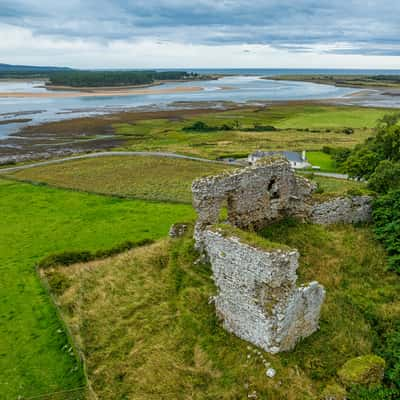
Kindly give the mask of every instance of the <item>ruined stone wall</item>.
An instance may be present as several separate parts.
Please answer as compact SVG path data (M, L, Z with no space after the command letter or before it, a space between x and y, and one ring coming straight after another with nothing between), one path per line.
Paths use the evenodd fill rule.
M322 203L316 204L311 208L309 218L311 222L319 224L348 223L352 223L367 222L371 220L372 212L372 202L373 198L370 196L355 196L351 197L339 197Z
M271 222L289 216L293 216L319 224L368 221L371 215L371 198L363 196L339 198L316 204L311 196L315 188L314 184L304 178L296 176L287 161L282 159L275 159L254 166L212 177L197 180L192 184L193 204L198 214L194 236L197 248L211 262L215 283L218 289L215 304L217 312L223 320L224 327L229 331L271 353L292 349L298 340L308 336L318 329L319 314L325 295L324 288L317 282L312 282L306 286L296 287L298 261L299 255L296 250L263 250L242 242L238 237L225 236L212 225L218 223L221 208L226 204L228 212L228 223L240 229L257 230Z
M192 186L193 198L193 204L198 214L197 226L201 228L218 222L221 208L226 204L228 211L228 221L233 225L243 229L259 229L263 227L269 222L283 217L287 215L293 215L304 218L308 213L309 206L307 203L315 186L304 178L296 177L287 160L279 159L270 162L215 176L201 179L194 181Z
M320 310L325 294L324 288L318 282L313 282L306 286L296 287L298 261L299 253L295 250L285 251L281 250L265 251L241 242L239 238L231 237L225 237L217 231L206 230L201 233L202 244L209 257L212 267L214 280L219 292L214 299L217 312L222 319L225 329L271 353L293 349L299 339L308 336L318 329L318 323Z

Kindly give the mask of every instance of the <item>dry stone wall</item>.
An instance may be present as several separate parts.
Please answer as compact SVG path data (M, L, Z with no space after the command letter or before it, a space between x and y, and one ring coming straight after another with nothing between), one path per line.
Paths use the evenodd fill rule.
M308 336L318 329L318 323L320 310L325 294L324 288L318 282L313 282L306 286L296 287L298 261L299 255L296 250L277 250L269 251L261 250L241 242L239 238L233 237L224 237L221 232L206 229L202 234L203 247L207 253L212 266L214 280L218 290L218 294L214 299L217 312L222 319L225 329L269 352L274 353L292 349L300 339Z
M366 222L371 220L372 212L372 196L354 196L352 197L340 197L314 205L311 210L309 219L314 223L321 224L346 223L353 223Z

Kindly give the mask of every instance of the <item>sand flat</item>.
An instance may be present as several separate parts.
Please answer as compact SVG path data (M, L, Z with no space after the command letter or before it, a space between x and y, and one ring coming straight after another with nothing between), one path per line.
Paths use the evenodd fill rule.
M101 89L97 90L94 88L89 91L76 91L54 92L0 92L0 97L3 98L63 98L86 97L97 97L120 96L142 95L161 94L168 94L183 93L198 92L204 90L201 86L188 86L186 87L158 88L136 89L123 89L107 90Z

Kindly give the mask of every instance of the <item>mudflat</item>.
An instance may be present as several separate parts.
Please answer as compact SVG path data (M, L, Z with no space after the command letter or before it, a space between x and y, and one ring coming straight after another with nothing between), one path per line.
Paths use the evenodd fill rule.
M199 86L188 86L186 87L158 88L135 89L117 88L112 90L103 88L77 91L75 90L71 91L37 92L0 92L0 98L54 98L63 98L86 97L97 97L120 96L145 95L154 94L168 94L183 93L198 92L203 90L203 88Z

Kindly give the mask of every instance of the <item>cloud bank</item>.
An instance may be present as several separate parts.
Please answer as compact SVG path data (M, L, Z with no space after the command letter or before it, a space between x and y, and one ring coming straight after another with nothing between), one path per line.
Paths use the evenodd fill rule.
M46 0L0 0L0 62L52 62L56 65L66 64L83 67L250 67L360 67L366 68L400 67L400 2L392 0L334 0L263 0L244 1L240 0L199 0L190 2L181 0L96 0L58 2Z

